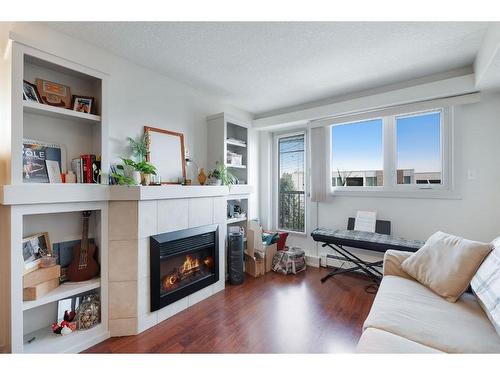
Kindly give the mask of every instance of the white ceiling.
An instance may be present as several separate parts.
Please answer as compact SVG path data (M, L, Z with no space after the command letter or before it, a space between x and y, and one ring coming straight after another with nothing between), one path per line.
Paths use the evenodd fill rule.
M458 23L452 22L408 22L394 23L384 22L250 23L126 22L101 22L65 23L49 22L49 26L69 35L85 40L145 67L152 69L192 86L222 97L235 106L255 114L260 114L288 107L425 76L471 65L479 48L488 24L477 22Z

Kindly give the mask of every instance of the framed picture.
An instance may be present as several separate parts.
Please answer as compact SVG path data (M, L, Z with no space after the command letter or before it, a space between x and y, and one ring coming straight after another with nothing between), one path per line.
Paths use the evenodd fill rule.
M23 99L26 100L35 102L40 103L42 103L36 86L33 84L25 80L23 80Z
M73 110L90 114L92 113L94 99L93 97L79 96L73 95L72 106Z
M161 180L161 184L181 184L186 177L185 162L185 157L184 138L183 134L171 131L145 126L144 129L146 135L147 149L147 161L151 162L156 167Z
M27 237L23 239L22 247L22 251L24 263L24 273L30 272L39 268L40 260L42 256L51 253L51 244L50 246L49 236L47 232L43 232Z
M60 170L66 170L66 155L65 148L59 144L53 144L39 141L24 139L23 142L23 182L28 183L50 183L46 160L47 161L54 161L58 162Z
M62 183L61 171L60 166L58 161L51 160L47 160L45 161L48 175L49 183Z
M46 104L59 107L70 108L71 106L71 96L70 87L42 79L36 79L36 86L43 102Z

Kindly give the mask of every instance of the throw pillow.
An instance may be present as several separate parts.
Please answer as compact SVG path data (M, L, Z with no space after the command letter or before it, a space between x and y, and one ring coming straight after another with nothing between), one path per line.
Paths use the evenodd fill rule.
M477 271L471 282L471 286L481 306L500 335L500 236L492 242L494 249L486 258Z
M469 240L442 232L436 232L428 239L423 247L409 257L401 264L404 271L437 294L454 303L467 289L472 278L480 265L491 250L491 244L483 243Z

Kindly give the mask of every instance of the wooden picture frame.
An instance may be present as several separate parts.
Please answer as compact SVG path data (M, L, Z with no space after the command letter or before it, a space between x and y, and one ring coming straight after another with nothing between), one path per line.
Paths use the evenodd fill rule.
M28 81L24 80L23 81L23 99L29 101L31 101L43 104L40 95L36 86Z
M181 184L186 178L184 135L180 133L148 126L144 126L144 131L146 136L147 150L148 148L147 161L152 163L158 169L158 174L162 180L161 185L176 184ZM156 150L154 137L158 142L161 138L163 143L168 142L170 146L166 147L164 144ZM178 160L176 155L179 155Z
M24 264L24 274L28 273L35 270L39 268L40 264L40 260L43 255L50 254L52 253L52 249L50 241L48 232L42 232L23 238L22 245L22 253Z
M71 107L71 99L72 99L70 87L57 83L42 79L36 78L36 84L37 88L43 102L48 105L70 109Z
M75 111L89 114L93 114L95 112L93 112L95 105L94 106L95 101L94 97L85 96L79 95L74 95L73 94L72 99L71 109ZM81 105L79 106L80 101L87 101L87 103L83 103L83 105L88 105L88 109L83 108Z

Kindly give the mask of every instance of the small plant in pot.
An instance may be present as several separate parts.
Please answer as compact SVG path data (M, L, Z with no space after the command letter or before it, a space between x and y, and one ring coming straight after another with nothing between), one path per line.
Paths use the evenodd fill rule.
M215 169L211 170L208 175L210 185L218 185L216 186L224 185L229 187L235 183L235 179L224 164L217 162L216 161L216 165Z
M130 158L121 158L123 165L117 165L117 169L123 171L122 176L127 178L126 185L132 185L129 183L133 180L136 185L141 184L145 186L150 184L151 175L156 175L157 171L156 167L154 165L147 161L147 153L146 134L141 139L137 141L130 137L127 138L130 144L132 151L132 155L136 157L137 162ZM117 178L119 185L123 179L116 176L111 176Z

